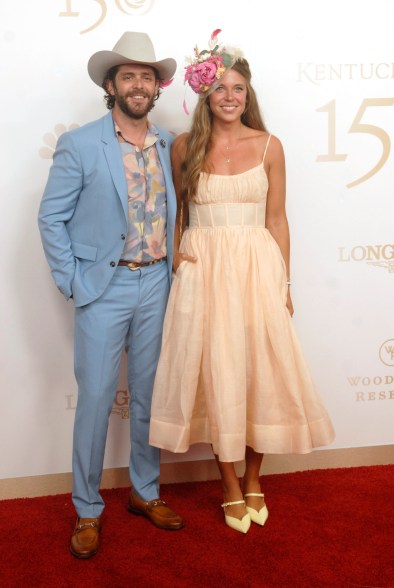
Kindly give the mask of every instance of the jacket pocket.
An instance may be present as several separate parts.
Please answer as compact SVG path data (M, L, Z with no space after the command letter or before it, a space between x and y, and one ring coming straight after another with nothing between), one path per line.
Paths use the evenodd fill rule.
M73 255L78 258L85 259L91 261L95 261L97 256L97 247L92 246L83 244L73 241L72 240L71 244Z

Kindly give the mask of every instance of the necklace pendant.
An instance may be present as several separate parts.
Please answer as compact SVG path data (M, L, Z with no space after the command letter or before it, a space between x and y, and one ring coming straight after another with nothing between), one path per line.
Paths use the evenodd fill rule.
M231 158L226 157L225 160L226 163L229 164L231 160L229 159Z

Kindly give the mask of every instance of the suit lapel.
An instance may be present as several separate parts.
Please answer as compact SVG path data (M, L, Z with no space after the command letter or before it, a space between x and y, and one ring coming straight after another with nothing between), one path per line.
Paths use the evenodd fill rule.
M103 128L102 139L104 146L104 152L107 162L109 171L112 177L114 184L122 205L126 219L128 218L128 199L127 186L124 168L118 141L114 129L114 125L111 111L103 120Z

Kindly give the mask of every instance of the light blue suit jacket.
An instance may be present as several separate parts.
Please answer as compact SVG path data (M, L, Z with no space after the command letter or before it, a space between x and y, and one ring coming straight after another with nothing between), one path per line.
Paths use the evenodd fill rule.
M44 251L56 284L67 300L72 294L75 306L82 306L98 298L105 290L113 275L123 250L128 228L128 197L125 173L118 141L114 129L111 111L103 118L61 135L57 145L44 194L40 206L38 220ZM173 240L176 210L176 198L172 178L170 155L170 147L174 138L169 132L157 127L160 135L156 144L165 179L167 195L167 259L169 279L171 283L173 249Z

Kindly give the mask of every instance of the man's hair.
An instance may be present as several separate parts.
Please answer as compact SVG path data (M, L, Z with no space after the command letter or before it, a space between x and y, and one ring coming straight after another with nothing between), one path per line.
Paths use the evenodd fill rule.
M115 79L120 67L119 65L111 67L106 73L102 85L102 87L106 93L104 96L104 98L106 105L109 110L113 109L115 104L115 96L110 94L108 90L108 86L110 82L115 86ZM158 72L155 68L151 68L154 70L156 80L160 80ZM159 89L155 98L157 100L161 94L161 90Z

